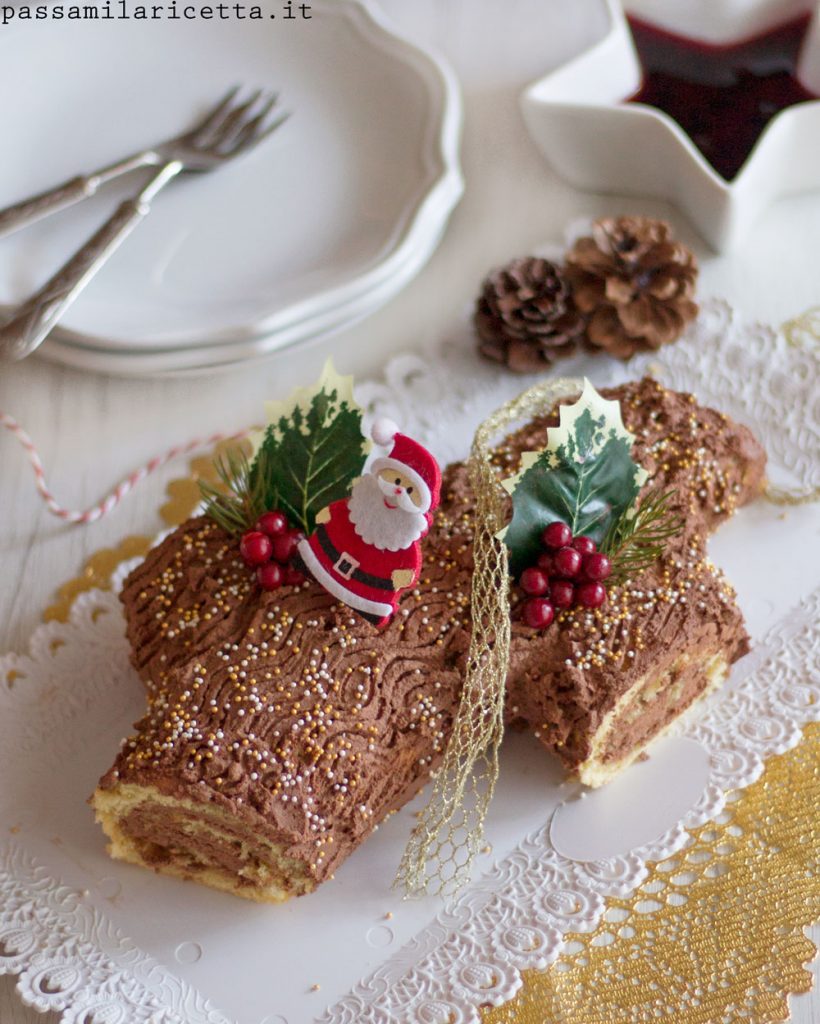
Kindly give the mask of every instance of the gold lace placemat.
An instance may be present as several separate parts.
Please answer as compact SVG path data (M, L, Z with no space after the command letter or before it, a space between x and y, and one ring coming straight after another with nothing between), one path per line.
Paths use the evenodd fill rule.
M484 1024L647 1024L661 1020L684 1024L743 1021L766 1024L788 1018L787 995L809 991L812 977L805 967L818 952L802 930L820 918L820 723L807 727L802 742L790 752L770 760L760 781L732 795L721 820L696 830L687 850L651 866L648 878L632 896L624 899L609 898L604 918L594 932L570 936L561 958L548 970L526 972L519 996L499 1008L484 1011ZM60 587L57 600L45 613L45 619L65 620L78 593L97 587L107 588L120 561L144 554L152 541L147 536L131 536L115 548L101 550L90 559L79 576ZM170 482L160 514L167 526L177 526L188 518L199 501L198 479L215 480L212 454L192 460L188 477Z
M764 1024L788 1019L787 995L809 991L812 979L805 967L818 952L802 930L820 918L820 722L806 728L802 742L789 753L770 759L759 782L735 794L720 822L698 829L688 850L650 867L649 879L628 899L609 899L605 918L592 933L570 936L563 956L546 972L527 972L521 992L513 1001L484 1015L485 1024L642 1024L661 1020L684 1024L715 1024L736 1021Z

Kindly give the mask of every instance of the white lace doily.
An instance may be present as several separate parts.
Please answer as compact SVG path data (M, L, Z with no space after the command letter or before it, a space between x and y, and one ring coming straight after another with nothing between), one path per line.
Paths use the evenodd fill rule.
M762 502L741 514L718 535L712 549L738 587L756 649L736 666L729 687L682 723L647 763L579 805L578 788L560 783L556 768L524 738L513 739L488 830L499 859L443 912L431 901L400 905L387 887L412 819L404 810L349 859L335 882L284 908L256 906L108 861L85 799L111 758L122 731L142 710L142 690L130 668L117 599L111 592L90 592L77 599L68 624L50 623L36 630L28 653L0 658L0 971L17 974L22 1000L39 1010L57 1010L65 1024L263 1023L478 1024L477 1006L505 1002L519 989L522 969L545 968L556 956L566 933L590 930L599 922L608 895L627 895L645 878L647 861L665 857L688 843L688 830L719 815L727 792L757 779L766 758L796 744L803 724L820 716L815 625L820 615L814 568L800 547L814 510L779 510ZM666 385L685 390L752 426L770 454L770 478L779 485L817 487L818 416L812 393L816 359L763 327L738 324L726 304L713 301L679 344L626 366L579 358L561 368L568 374L586 373L600 386L652 369ZM443 461L464 456L473 428L486 414L531 382L477 362L466 334L435 353L398 357L388 365L383 382L361 385L358 398L428 443ZM631 797L667 786L676 816L626 813ZM601 847L595 822L619 803L625 809L606 856L586 856L583 850ZM306 972L322 985L322 996L305 983Z

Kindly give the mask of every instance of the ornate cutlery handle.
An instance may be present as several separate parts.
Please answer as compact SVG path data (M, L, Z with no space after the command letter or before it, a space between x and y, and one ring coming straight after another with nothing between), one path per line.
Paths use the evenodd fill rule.
M59 210L65 208L94 195L103 184L141 167L159 162L156 153L150 150L133 155L90 174L73 178L47 191L0 210L0 237Z
M151 199L182 167L178 161L165 166L146 188L136 196L121 203L110 218L74 256L37 292L13 311L11 319L0 327L0 358L20 360L39 346L86 285L136 226L149 213Z
M0 211L0 237L28 224L40 219L51 213L74 204L95 193L99 184L99 178L78 176L52 189L4 209Z

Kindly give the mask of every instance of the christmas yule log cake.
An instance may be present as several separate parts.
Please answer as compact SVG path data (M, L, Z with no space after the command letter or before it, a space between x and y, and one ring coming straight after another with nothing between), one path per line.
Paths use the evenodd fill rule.
M356 480L349 507L338 501L305 525L294 514L269 523L282 560L298 557L280 569L256 530L240 538L226 529L258 493L260 470L243 477L237 502L190 520L159 544L130 576L122 592L133 662L147 686L148 709L92 798L113 856L262 901L279 901L314 890L362 842L384 816L408 801L441 760L457 707L469 648L474 502L464 465L449 466L440 482L440 506L433 517L439 482L419 446L398 434L392 452L364 474L388 509L400 502L431 520L418 575L396 576L389 558L383 571L393 582L398 613L380 627L360 615L362 594L371 594L380 568L334 548L335 523L343 513L356 525ZM749 431L686 396L645 380L602 393L619 406L630 440L637 509L660 507L668 528L650 535L663 544L632 548L653 558L625 558L626 576L613 547L605 601L577 602L584 581L575 579L576 602L536 621L526 607L533 599L513 584L513 620L507 693L507 720L530 728L584 783L599 784L630 761L685 708L724 678L729 667L749 646L732 588L705 556L705 537L761 490L766 456ZM559 418L556 411L511 435L494 454L501 475L515 472L524 453L542 449ZM302 579L305 545L332 552L317 578ZM554 591L556 551L544 550L538 564L552 566ZM292 531L294 522L313 532L302 543ZM282 487L276 493L277 509L289 509Z

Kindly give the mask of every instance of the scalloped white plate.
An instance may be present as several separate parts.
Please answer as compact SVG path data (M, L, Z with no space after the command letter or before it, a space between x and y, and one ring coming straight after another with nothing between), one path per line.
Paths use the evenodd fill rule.
M479 858L477 878L452 907L442 912L435 901L404 902L389 888L418 802L397 813L315 894L280 907L259 906L109 860L85 799L143 705L143 689L130 666L117 599L110 591L81 595L68 624L50 623L37 630L28 655L0 657L0 971L19 974L19 993L32 1007L62 1012L64 1024L305 1024L317 1018L326 1024L479 1024L477 1005L504 1003L521 985L521 970L546 967L557 954L565 933L594 929L609 895L628 895L645 876L645 864L683 847L690 829L720 814L727 790L752 783L768 757L797 743L802 723L820 718L820 675L817 671L818 563L815 506L782 509L761 501L742 511L714 537L710 552L735 584L757 649L735 666L730 684L620 779L602 790L582 798L576 785L562 783L559 766L527 735L510 736L504 746L501 780L487 826L492 853ZM811 404L818 359L760 327L739 324L724 304L708 304L684 341L625 367L603 358L567 361L567 375L587 373L598 386L635 376L656 363L661 380L752 424L770 454L770 476L777 485L819 485L817 410ZM531 382L478 362L463 338L439 352L399 357L389 364L383 381L361 385L358 397L367 407L392 416L445 460L464 456L477 421Z
M0 36L0 93L14 95L25 86L26 102L0 108L0 132L6 144L0 170L0 206L177 132L235 81L277 90L292 119L250 155L211 174L177 181L157 199L153 211L67 313L60 333L43 353L67 361L72 346L97 368L136 366L154 356L162 368L240 359L309 337L374 310L408 282L432 254L463 187L458 161L460 101L454 78L444 63L396 34L371 0L315 0L311 20L284 20L281 0L260 0L264 20L118 21L11 23ZM56 268L140 179L138 175L74 208L0 241L0 302L18 302Z

